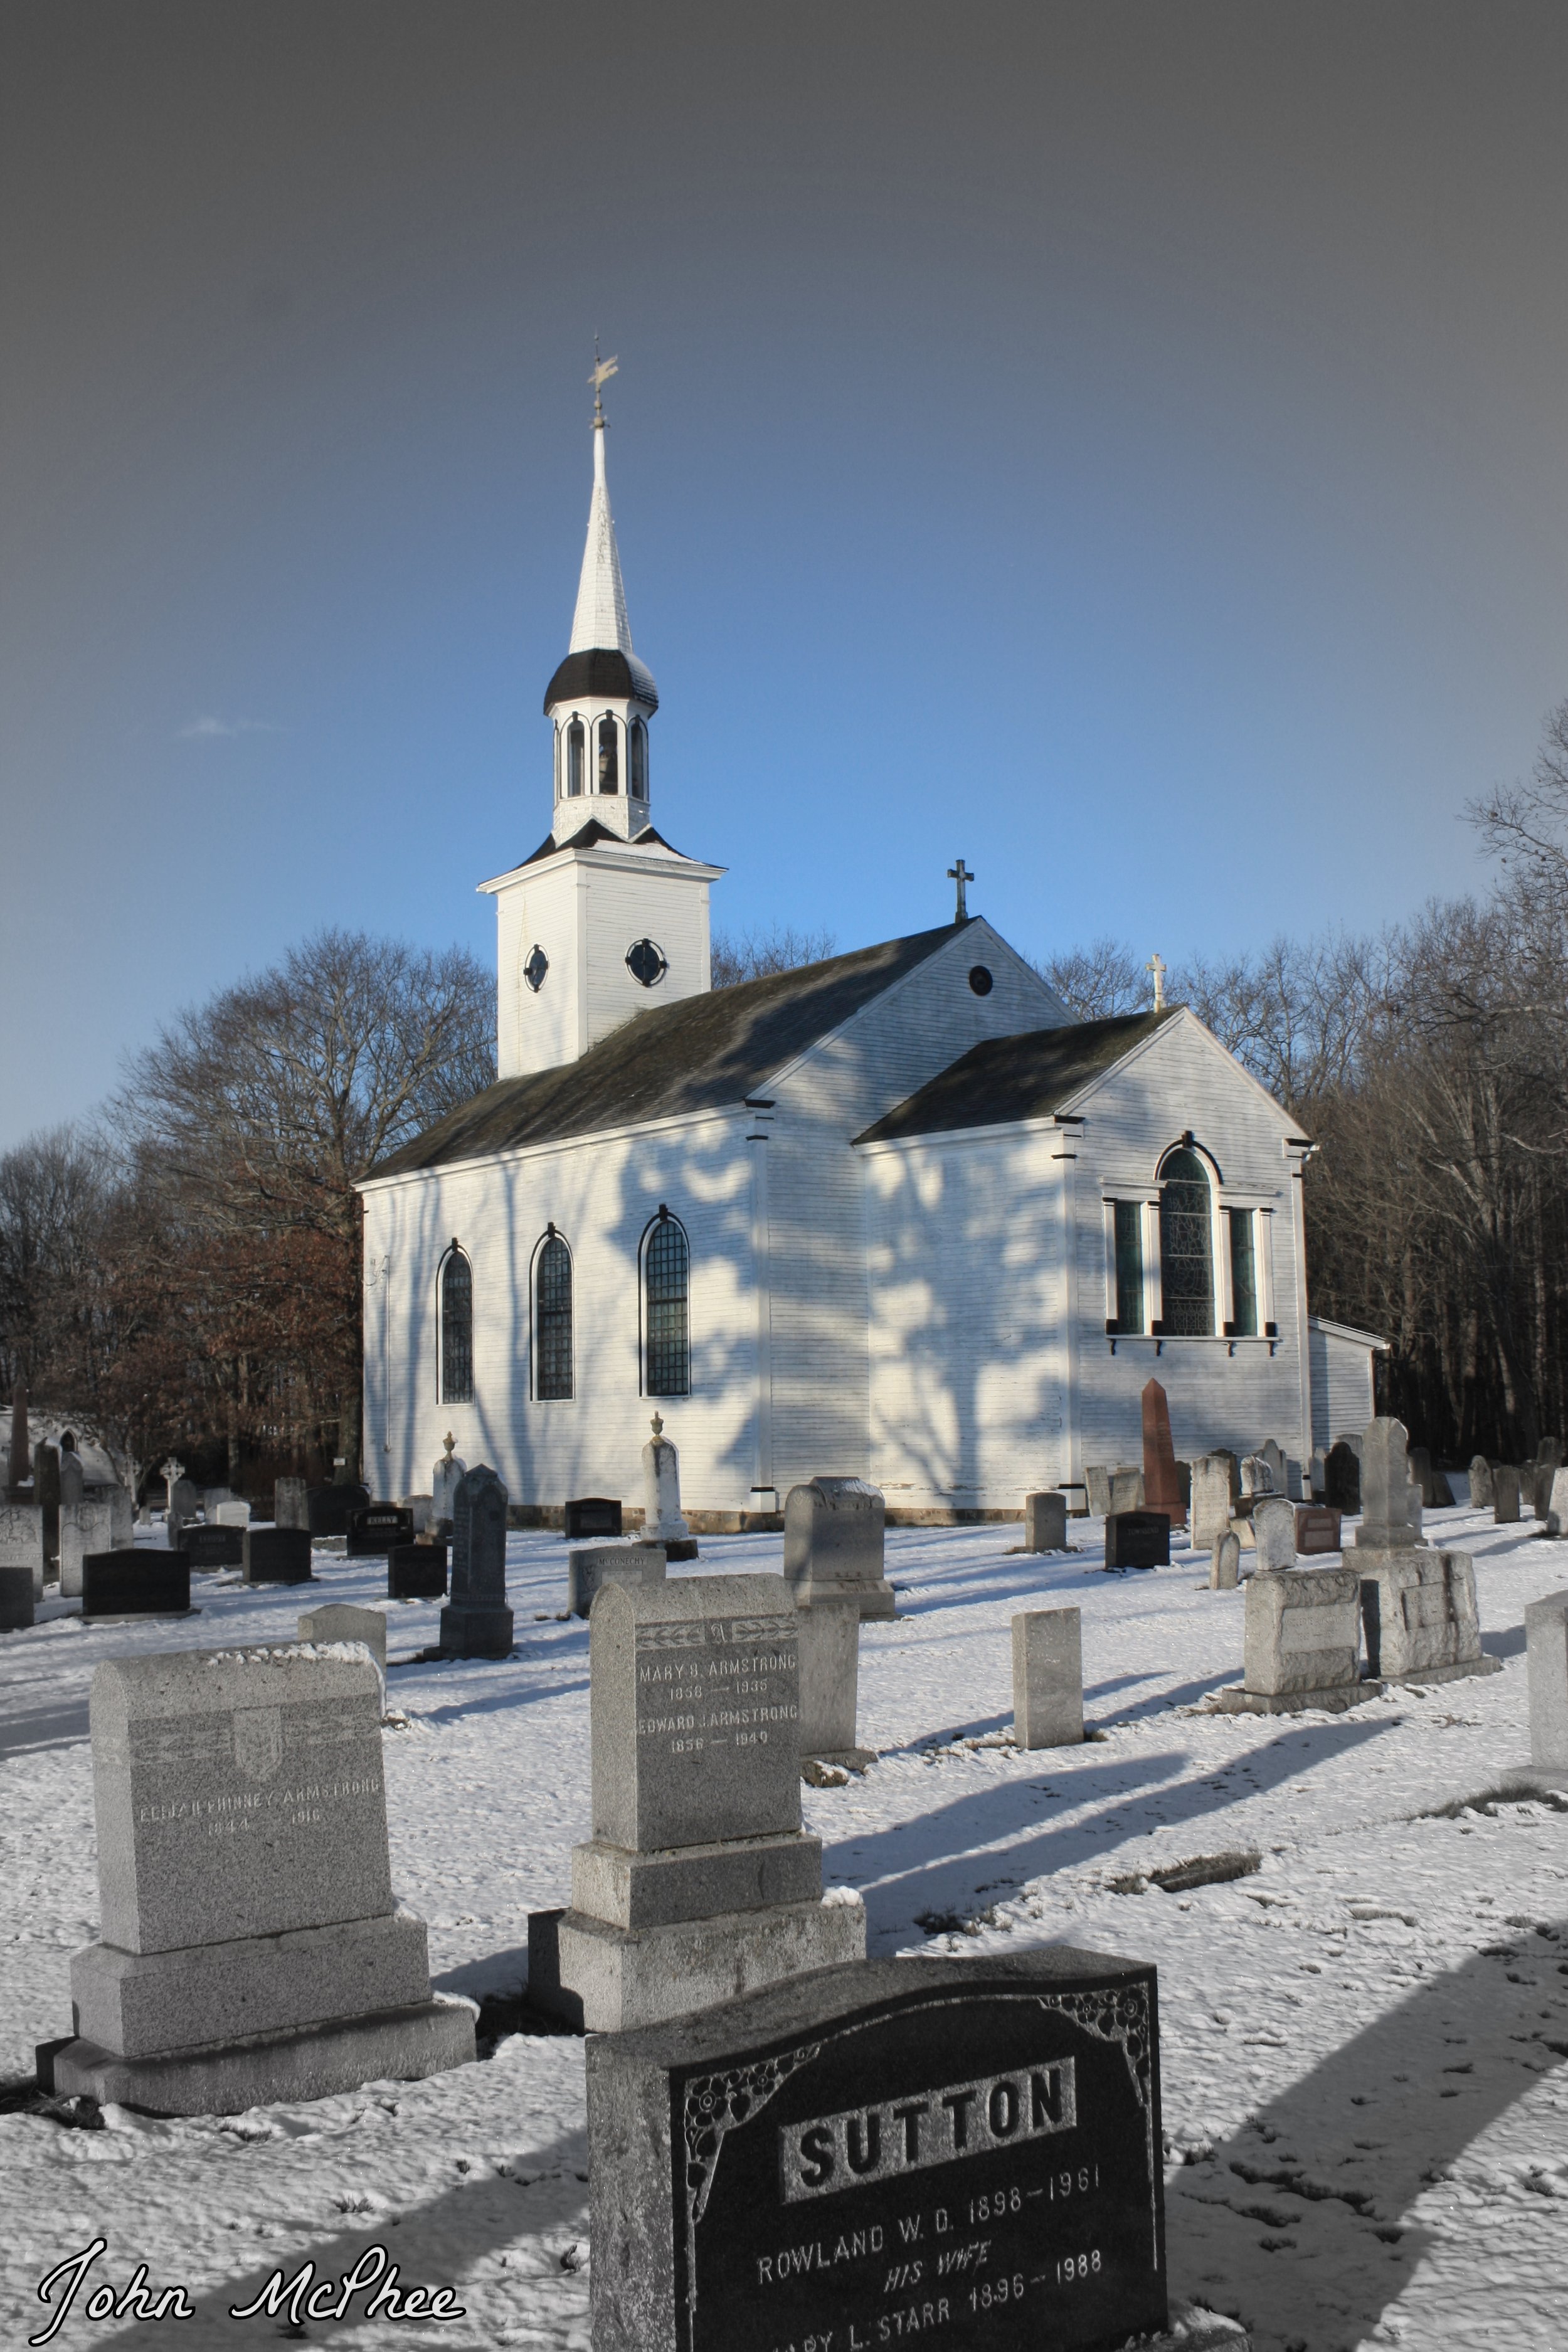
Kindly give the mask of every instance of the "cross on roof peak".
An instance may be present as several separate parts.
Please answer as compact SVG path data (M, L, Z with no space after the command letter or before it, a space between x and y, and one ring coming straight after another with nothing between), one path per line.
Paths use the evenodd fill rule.
M967 920L966 884L977 878L974 873L967 869L963 858L960 856L953 867L947 869L948 878L954 880L956 887L955 922Z
M1144 968L1153 975L1153 1009L1163 1009L1164 1003L1163 980L1167 968L1157 950Z

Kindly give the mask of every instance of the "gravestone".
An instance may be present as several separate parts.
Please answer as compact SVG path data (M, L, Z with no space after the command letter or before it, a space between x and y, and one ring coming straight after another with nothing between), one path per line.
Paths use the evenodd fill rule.
M312 1542L309 1530L273 1527L247 1528L241 1531L243 1580L247 1586L267 1583L297 1584L312 1580Z
M85 1466L79 1454L74 1450L61 1449L56 1462L57 1502L61 1508L81 1503L85 1499L87 1489Z
M199 1493L193 1481L179 1475L171 1489L166 1519L167 1539L171 1549L180 1549L183 1531L197 1522L197 1515L201 1507Z
M1024 1551L1041 1552L1067 1550L1067 1496L1059 1491L1036 1491L1026 1496L1024 1509Z
M1313 1503L1323 1504L1326 1498L1328 1448L1321 1446L1313 1448L1310 1463L1310 1496Z
M205 1488L202 1492L202 1506L208 1522L216 1525L217 1507L234 1499L231 1488L226 1485Z
M1173 1526L1184 1526L1187 1519L1173 1449L1166 1392L1159 1380L1151 1378L1141 1393L1142 1445L1143 1508L1163 1513Z
M401 1500L401 1507L409 1512L415 1538L433 1533L434 1524L433 1498L429 1494L405 1496Z
M184 1614L190 1612L189 1564L184 1552L130 1548L87 1554L82 1560L81 1617Z
M360 1506L351 1516L347 1538L347 1557L385 1558L394 1545L413 1541L414 1530L411 1512L393 1503L382 1502Z
M813 1606L797 1613L800 1712L797 1740L799 1756L861 1770L876 1758L858 1744L858 1661L860 1613L855 1596L819 1593Z
M765 1573L602 1587L590 1622L591 1840L573 1849L571 1908L530 1916L530 2000L595 2033L654 2022L795 1974L865 1955L865 1911L858 1899L821 1900L821 1843L801 1832L799 1618L784 1579Z
M896 1613L894 1594L884 1575L885 1500L880 1491L861 1479L820 1476L791 1488L785 1496L784 1571L797 1607L807 1611L818 1594L855 1597L863 1619L891 1619Z
M123 1549L132 1547L134 1521L133 1498L126 1489L84 1488L82 1500L60 1504L58 1563L61 1597L79 1597L82 1591L82 1563L88 1553Z
M1017 1613L1011 1620L1015 1741L1020 1748L1032 1748L1081 1743L1083 1738L1081 1612L1076 1607Z
M1275 1492L1272 1466L1261 1452L1244 1456L1239 1466L1243 1497L1251 1498Z
M26 1500L0 1499L0 1568L26 1570L34 1599L43 1596L46 1564L42 1507Z
M1289 1465L1282 1449L1274 1439L1266 1439L1258 1451L1258 1455L1268 1466L1269 1483L1266 1491L1281 1496L1287 1495L1289 1490Z
M1163 1514L1130 1510L1110 1513L1106 1521L1106 1568L1145 1570L1170 1564L1170 1521Z
M250 1507L247 1501L232 1497L217 1504L207 1515L210 1522L217 1526L244 1529L250 1522Z
M53 1563L58 1562L59 1547L60 1450L51 1444L40 1442L34 1446L32 1457L33 1472L32 1500L42 1511L47 1578Z
M384 2077L419 2077L474 2058L472 2006L431 1997L424 1922L395 1905L391 1885L381 1751L379 1677L369 1659L325 1656L310 1649L274 1648L113 1659L95 1670L90 1706L100 1899L100 1940L72 1957L71 1988L78 2039L39 2053L45 2089L168 2114L226 2113L336 2095Z
M1568 1785L1568 1591L1561 1591L1526 1605L1525 1619L1531 1756L1533 1766L1558 1777L1558 1785Z
M689 1541L690 1530L681 1512L678 1448L663 1434L665 1423L657 1411L651 1421L652 1436L641 1450L645 1498L644 1539L667 1543Z
M1432 1491L1430 1507L1436 1508L1447 1508L1455 1507L1455 1496L1447 1474L1439 1467L1434 1469L1432 1475Z
M1211 1550L1217 1538L1228 1528L1231 1517L1232 1496L1229 1465L1224 1456L1212 1454L1195 1459L1192 1465L1191 1541L1195 1549Z
M449 1432L445 1439L443 1458L434 1466L432 1492L432 1522L437 1534L451 1535L458 1487L467 1472L467 1465L454 1453L455 1440Z
M1326 1506L1352 1516L1361 1510L1361 1483L1359 1456L1342 1438L1330 1448L1326 1462L1324 1497Z
M447 1546L444 1540L396 1546L388 1556L388 1598L403 1601L445 1598L447 1593Z
M587 1619L596 1592L607 1582L652 1583L665 1580L668 1557L662 1545L643 1542L621 1543L575 1549L568 1554L567 1603L570 1613Z
M1568 1471L1558 1469L1552 1473L1552 1487L1549 1495L1545 1517L1547 1535L1557 1538L1568 1533Z
M1468 1554L1423 1549L1394 1550L1377 1559L1354 1558L1361 1582L1361 1605L1369 1675L1395 1682L1435 1682L1500 1672L1501 1662L1481 1650L1473 1563Z
M1167 2325L1155 1970L1107 1955L1049 1947L998 1957L886 1959L829 1969L662 2026L591 2038L586 2048L593 2342L595 2352L857 2352L912 2342L1005 2352L1139 2342Z
M1295 1535L1296 1508L1283 1494L1276 1493L1257 1496L1252 1517L1258 1571L1284 1570L1294 1567L1296 1559Z
M1235 1590L1239 1582L1240 1542L1238 1535L1232 1528L1220 1535L1213 1546L1211 1560L1210 1588L1214 1590Z
M512 1646L513 1615L506 1601L506 1536L507 1490L495 1471L483 1464L464 1474L454 1496L450 1601L440 1615L440 1651L447 1657L507 1657Z
M28 1437L28 1403L26 1388L23 1382L16 1381L12 1393L11 1427L7 1463L6 1499L37 1501L28 1489L32 1473L32 1458Z
M1487 1457L1478 1454L1472 1458L1469 1469L1469 1496L1471 1507L1490 1509L1493 1505L1493 1481L1491 1465Z
M1363 1430L1361 1465L1363 1520L1355 1534L1355 1547L1381 1550L1412 1547L1418 1539L1420 1501L1409 1475L1406 1431L1397 1420L1379 1416Z
M1494 1465L1492 1475L1494 1524L1517 1524L1521 1517L1520 1475L1516 1466L1506 1464Z
M353 1511L369 1504L371 1497L363 1484L335 1481L327 1485L309 1489L307 1496L308 1531L315 1538L347 1537Z
M193 1524L182 1529L180 1546L194 1572L211 1572L218 1570L243 1566L247 1529L223 1525Z
M321 1645L360 1642L369 1650L384 1682L387 1638L386 1617L381 1610L331 1602L302 1613L298 1620L298 1638L300 1643Z
M1435 1477L1430 1450L1424 1446L1410 1446L1407 1455L1409 1475L1426 1507L1436 1507Z
M620 1538L623 1533L623 1507L619 1499L588 1496L568 1499L564 1506L563 1532L569 1541L586 1538Z
M1339 1510L1321 1507L1297 1507L1295 1510L1295 1549L1298 1555L1308 1556L1334 1553L1342 1550L1342 1516Z
M292 1476L276 1479L274 1490L274 1523L277 1528L309 1530L310 1522L307 1485L303 1478Z
M1142 1513L1144 1502L1144 1481L1142 1470L1134 1467L1121 1467L1112 1472L1110 1480L1110 1511L1107 1515Z
M1527 1494L1531 1499L1533 1517L1544 1519L1548 1512L1551 1490L1555 1473L1553 1467L1537 1463L1521 1468L1521 1503Z
M1380 1694L1382 1682L1360 1680L1360 1580L1356 1568L1258 1571L1247 1583L1243 1685L1216 1692L1210 1705L1219 1711L1277 1714L1316 1708L1339 1711Z
M1110 1476L1109 1469L1102 1465L1087 1465L1085 1471L1085 1482L1091 1515L1103 1517L1109 1514L1111 1507Z
M33 1569L27 1564L7 1565L0 1562L0 1632L24 1630L34 1625L36 1595ZM0 1512L18 1506L0 1504Z

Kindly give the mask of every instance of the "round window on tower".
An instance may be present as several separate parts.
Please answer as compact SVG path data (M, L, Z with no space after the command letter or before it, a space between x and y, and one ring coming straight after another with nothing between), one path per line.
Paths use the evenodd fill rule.
M992 992L994 985L994 976L986 966L977 964L969 971L968 979L970 988L978 996L984 997Z
M634 978L644 987L650 989L660 982L668 969L668 961L659 947L646 937L633 943L626 954L626 962Z
M542 985L549 968L548 961L542 948L537 943L533 946L523 968L523 977L531 991L537 993Z

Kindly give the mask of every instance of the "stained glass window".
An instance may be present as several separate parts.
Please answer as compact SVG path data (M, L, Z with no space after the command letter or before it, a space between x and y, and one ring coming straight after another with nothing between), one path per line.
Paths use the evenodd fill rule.
M1142 1207L1140 1202L1119 1201L1114 1203L1116 1299L1117 1329L1122 1333L1141 1333L1144 1328L1142 1244Z
M464 1255L454 1245L445 1262L440 1279L440 1398L443 1402L470 1402L473 1396L472 1296L471 1266Z
M562 1400L573 1397L573 1270L570 1252L562 1236L550 1233L537 1254L535 1283L535 1396L542 1400Z
M1251 1210L1231 1209L1227 1211L1235 1333L1238 1336L1257 1336L1258 1329L1255 1245L1254 1213Z
M1169 1155L1163 1168L1160 1210L1161 1265L1164 1333L1180 1336L1211 1335L1215 1332L1210 1189L1203 1160L1194 1150L1182 1148Z
M652 1396L684 1396L689 1392L689 1254L686 1234L678 1219L663 1213L649 1232L645 1255L646 1334L646 1392Z

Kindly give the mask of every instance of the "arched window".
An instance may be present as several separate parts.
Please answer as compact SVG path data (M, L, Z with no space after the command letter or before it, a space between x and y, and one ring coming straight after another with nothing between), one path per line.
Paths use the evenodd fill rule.
M629 793L645 800L648 798L648 740L647 725L639 716L631 721L629 747Z
M563 777L562 773L563 755L562 730L557 722L553 734L554 771L554 792L556 798L562 795Z
M597 790L602 793L616 793L619 790L619 761L616 722L613 717L605 714L597 724Z
M534 1396L540 1400L570 1400L574 1395L573 1270L570 1250L563 1237L551 1227L536 1254L534 1281Z
M569 797L581 795L584 789L585 730L581 719L574 718L567 730L567 790Z
M473 1396L472 1286L470 1264L455 1240L442 1265L439 1279L439 1390L441 1402L471 1402Z
M689 1392L689 1255L688 1240L681 1223L661 1204L658 1218L647 1229L644 1250L645 1393L654 1397L684 1396Z
M1210 1184L1204 1162L1197 1151L1184 1145L1168 1155L1161 1169L1160 1223L1163 1328L1170 1336L1208 1336L1215 1332Z

